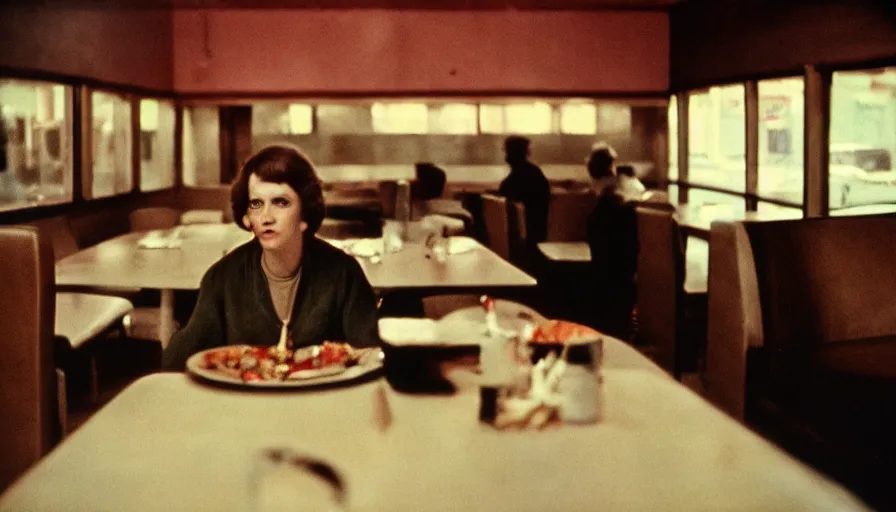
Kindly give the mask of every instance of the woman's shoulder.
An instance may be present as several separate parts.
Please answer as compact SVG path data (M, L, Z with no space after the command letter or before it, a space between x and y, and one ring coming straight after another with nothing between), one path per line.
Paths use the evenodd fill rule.
M225 254L216 262L210 267L207 274L215 276L225 274L230 274L240 269L246 268L246 265L254 261L258 261L260 257L260 247L255 239L253 239L232 249Z
M322 239L315 236L310 238L306 243L306 251L315 261L315 265L320 264L323 266L333 268L343 268L349 266L357 265L355 258L339 248Z

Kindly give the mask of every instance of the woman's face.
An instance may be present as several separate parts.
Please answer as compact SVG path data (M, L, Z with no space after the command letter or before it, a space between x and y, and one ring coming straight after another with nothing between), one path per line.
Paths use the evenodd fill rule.
M262 181L255 173L249 177L249 206L243 221L253 232L265 250L278 250L290 247L294 244L301 244L303 235L308 226L301 218L301 203L298 194L287 184Z

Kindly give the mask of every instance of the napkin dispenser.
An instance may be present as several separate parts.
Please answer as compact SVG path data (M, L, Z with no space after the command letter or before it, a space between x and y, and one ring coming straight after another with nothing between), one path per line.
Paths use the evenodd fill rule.
M426 318L384 318L379 321L379 329L385 357L384 368L386 378L391 387L400 392L415 393L452 394L456 387L443 376L444 365L467 358L478 359L480 347L474 333L465 330L481 329L481 325L471 324L467 325L445 324Z

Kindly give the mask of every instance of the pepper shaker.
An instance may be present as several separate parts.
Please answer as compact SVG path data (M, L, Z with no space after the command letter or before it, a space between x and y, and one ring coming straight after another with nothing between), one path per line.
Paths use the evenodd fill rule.
M559 387L561 396L561 404L558 417L564 422L573 423L594 423L602 420L602 378L600 370L602 357L602 338L593 342L569 345L567 349L566 367L560 379Z

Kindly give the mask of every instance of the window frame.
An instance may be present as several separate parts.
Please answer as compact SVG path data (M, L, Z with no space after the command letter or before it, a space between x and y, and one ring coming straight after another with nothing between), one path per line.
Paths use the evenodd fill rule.
M128 195L138 192L139 168L139 140L136 134L139 130L139 101L136 93L110 87L98 87L82 86L81 91L81 138L82 158L81 170L82 198L87 201L99 200ZM93 190L95 164L93 152L94 143L93 136L93 96L96 92L117 96L124 100L128 106L130 119L129 125L130 135L128 139L130 154L127 160L129 167L128 172L131 182L128 190L122 192L114 191L110 194L106 195L95 196Z
M176 164L179 152L178 132L180 120L180 106L175 99L145 95L133 98L132 102L136 111L136 124L136 129L133 133L133 141L132 146L135 163L134 184L134 191L142 193L152 193L175 189L179 186L179 166ZM158 188L143 190L143 161L141 157L143 153L142 120L142 102L145 100L155 101L160 104L169 103L171 107L173 116L171 128L172 145L171 150L171 184Z

